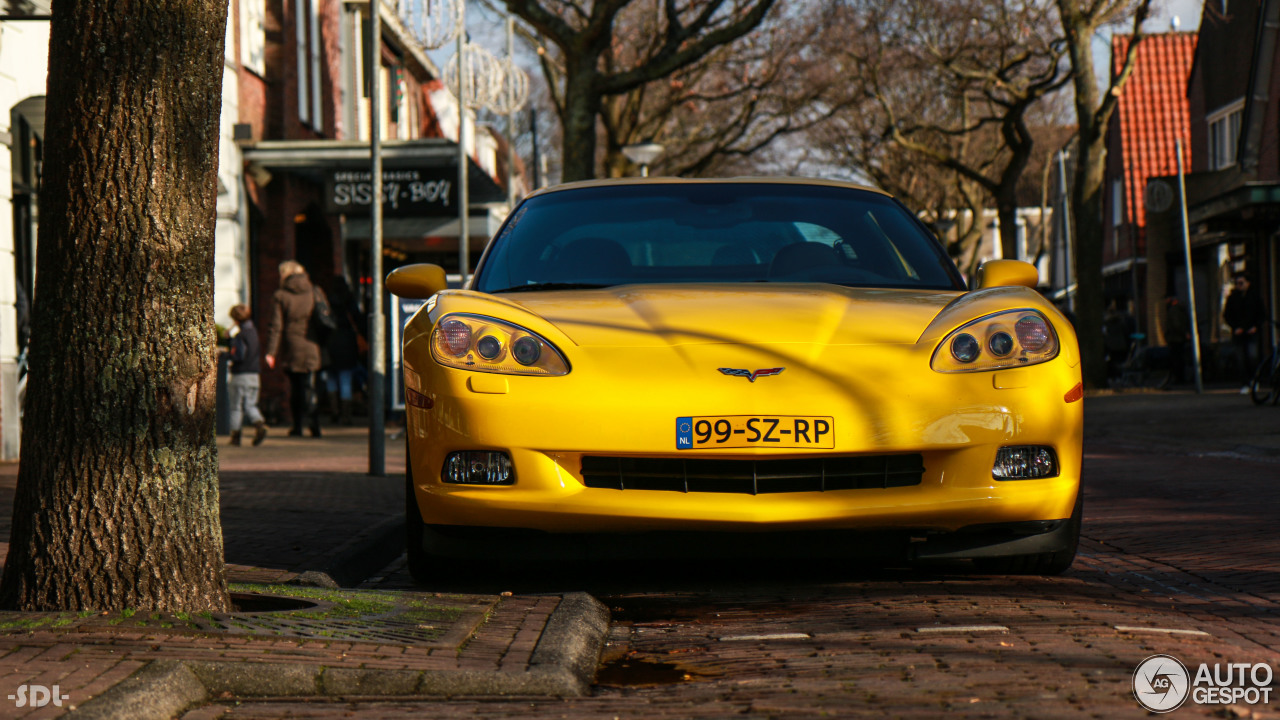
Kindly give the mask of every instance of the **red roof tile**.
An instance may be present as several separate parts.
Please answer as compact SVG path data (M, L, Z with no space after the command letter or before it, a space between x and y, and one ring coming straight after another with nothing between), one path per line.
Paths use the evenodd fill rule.
M1125 170L1125 200L1128 220L1139 229L1145 226L1144 188L1149 178L1177 173L1175 139L1183 138L1184 168L1191 168L1189 113L1187 95L1187 85L1192 65L1197 36L1193 31L1145 36L1139 43L1134 71L1125 85L1116 110L1120 127L1123 166ZM1119 73L1132 36L1118 34L1112 38L1112 75Z

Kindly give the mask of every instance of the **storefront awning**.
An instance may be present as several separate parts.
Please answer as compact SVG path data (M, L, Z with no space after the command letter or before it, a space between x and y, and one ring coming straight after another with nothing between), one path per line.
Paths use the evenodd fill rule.
M433 251L438 252L456 251L458 247L459 223L457 218L426 217L422 218L385 218L383 226L384 241L402 250L409 252ZM473 249L480 249L488 239L495 235L505 217L505 206L481 213L479 208L473 206L469 219L468 233ZM348 217L343 226L343 237L348 241L367 241L371 235L371 221L366 217Z
M446 139L431 138L411 141L387 141L382 147L384 217L420 221L421 227L432 226L428 232L413 231L412 236L449 234L448 219L454 219L451 235L457 237L457 144ZM325 206L328 213L346 215L351 219L368 216L372 192L369 145L365 142L316 140L312 141L266 141L242 144L241 149L249 174L265 185L276 172L293 174L325 187ZM468 188L470 213L489 216L495 204L506 203L506 193L488 173L468 157ZM476 235L487 230L487 224L470 232Z

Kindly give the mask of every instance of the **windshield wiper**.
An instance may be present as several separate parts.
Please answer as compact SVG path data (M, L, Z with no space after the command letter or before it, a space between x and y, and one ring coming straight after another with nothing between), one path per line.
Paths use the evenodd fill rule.
M488 291L490 294L524 292L537 291L572 290L581 289L598 289L612 286L608 284L574 283L558 283L535 283L517 286L498 290Z

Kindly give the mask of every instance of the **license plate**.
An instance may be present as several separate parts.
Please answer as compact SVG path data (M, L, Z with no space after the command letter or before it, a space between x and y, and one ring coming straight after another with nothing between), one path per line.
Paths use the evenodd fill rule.
M832 417L790 416L762 416L741 415L737 416L700 416L680 417L676 419L676 449L739 448L767 447L834 449L834 423Z

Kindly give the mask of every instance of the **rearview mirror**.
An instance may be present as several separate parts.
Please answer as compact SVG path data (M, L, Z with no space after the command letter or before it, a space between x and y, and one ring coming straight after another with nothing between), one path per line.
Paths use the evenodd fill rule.
M991 260L981 265L977 272L975 285L976 289L985 289L994 287L1013 286L1022 286L1034 289L1038 286L1039 276L1037 268L1029 263L1016 260Z
M398 268L390 273L385 280L387 290L397 296L408 299L423 299L428 298L447 287L445 270L440 266L432 264L414 264Z

